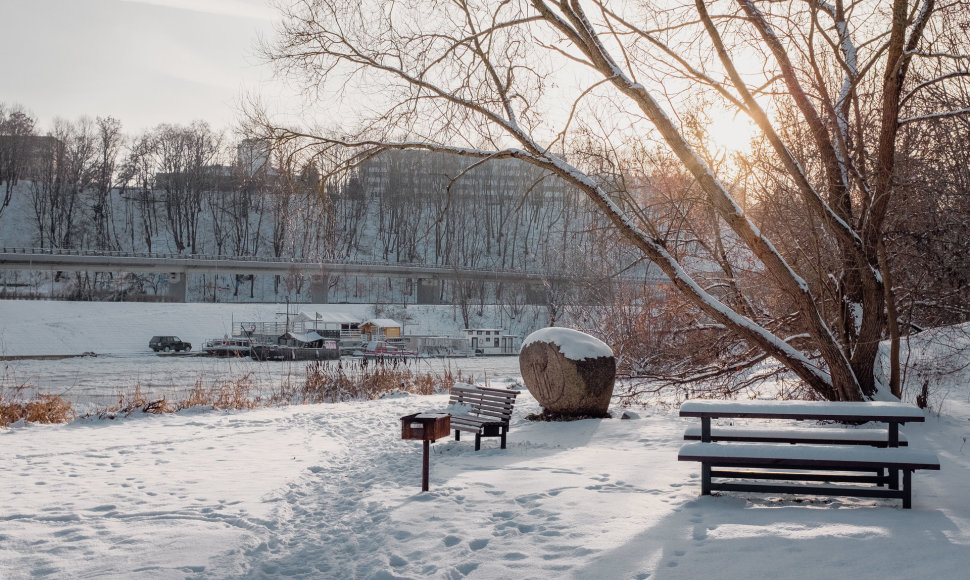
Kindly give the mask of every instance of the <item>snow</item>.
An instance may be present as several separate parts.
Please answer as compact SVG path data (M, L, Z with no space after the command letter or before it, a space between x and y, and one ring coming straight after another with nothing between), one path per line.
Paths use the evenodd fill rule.
M522 345L523 349L528 345L534 342L543 342L557 345L562 355L571 360L580 361L587 359L593 359L601 357L610 357L614 356L612 349L606 344L597 338L573 329L557 327L550 327L535 331L524 339Z
M373 319L370 319L360 324L363 325L372 325L379 328L398 328L402 326L401 323L396 321L392 319L382 318L377 318Z
M936 454L943 469L915 473L913 509L904 511L897 500L730 493L701 498L697 463L676 460L684 431L700 420L679 417L676 402L661 400L627 414L633 419L593 419L566 423L526 421L540 407L526 391L518 396L506 450L499 449L497 439L485 439L478 453L471 441L440 440L432 445L430 491L421 493L421 442L400 440L400 416L446 411L448 395L395 395L381 400L226 412L198 409L175 414L79 420L65 425L20 424L0 431L0 463L5 467L0 497L0 577L7 579L88 577L137 579L176 578L583 578L718 579L847 577L857 579L913 578L964 579L970 555L970 421L970 384L963 375L944 375L933 384L946 398L924 421L905 427L911 449ZM173 366L206 359L174 359L144 354L139 305L113 304L79 309L69 318L59 303L0 303L0 324L9 348L12 336L36 346L62 336L69 351L92 341L86 329L103 318L140 322L95 346L104 357L43 362L53 371L76 363L83 377L125 361ZM165 305L167 316L156 324L192 328L200 311L193 305ZM498 359L460 361L485 366L491 386L514 387L517 381ZM10 326L21 308L36 320L22 329ZM104 345L135 341L134 352L116 354ZM756 426L764 422L734 419L731 425ZM44 367L30 367L44 381ZM11 369L28 361L8 361Z
M727 400L690 400L680 406L681 413L715 413L721 416L746 416L799 415L810 417L820 414L844 417L893 417L902 420L923 420L923 412L915 406L898 402L881 401L867 402L855 402L748 400L739 401Z
M728 428L721 429L711 428L711 437L717 439L727 437L750 438L772 438L781 440L794 439L822 439L844 441L844 442L881 440L888 441L889 437L888 429L882 423L880 428L871 427L863 428L838 428L815 426L811 428L802 428L790 427L783 429L774 429L756 428L750 429ZM702 432L701 426L697 424L686 429L684 433L685 439L689 436L694 439L700 439ZM900 444L905 444L907 440L904 434L900 433L899 438Z

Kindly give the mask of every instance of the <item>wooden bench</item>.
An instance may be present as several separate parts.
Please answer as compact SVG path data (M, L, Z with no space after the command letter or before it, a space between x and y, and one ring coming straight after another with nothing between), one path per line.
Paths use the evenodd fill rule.
M475 433L475 451L480 450L482 437L501 437L501 449L506 449L506 436L518 391L480 387L457 387L452 387L448 410L451 414L451 426L455 433L455 440L460 441L461 431Z
M688 401L681 406L681 416L702 418L700 428L688 428L684 439L701 442L684 444L678 460L702 462L702 495L709 495L713 491L727 491L891 498L902 499L904 508L910 508L912 501L912 473L917 469L941 469L934 453L899 447L908 444L898 431L900 423L924 421L923 412L913 406L900 403L841 403L785 401ZM711 419L751 418L772 420L783 419L854 423L863 422L886 423L888 429L823 428L757 429L719 426L712 429ZM793 482L823 482L830 485L808 485ZM744 471L713 468L744 468ZM903 476L902 487L899 481L900 472Z
M809 444L848 445L863 445L879 447L889 447L889 433L886 429L821 428L807 428L773 429L758 428L746 429L712 427L710 437L711 442L723 441L730 442ZM692 426L685 431L684 440L702 441L702 430L700 426ZM907 446L908 442L904 435L900 432L898 446Z

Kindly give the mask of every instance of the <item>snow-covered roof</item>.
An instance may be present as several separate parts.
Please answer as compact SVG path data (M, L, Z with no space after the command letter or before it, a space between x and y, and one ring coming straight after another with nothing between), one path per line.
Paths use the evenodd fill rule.
M371 325L375 326L379 328L392 328L394 327L399 328L403 326L398 322L392 319L382 318L376 318L374 319L370 319L362 323L362 325Z
M580 361L586 359L593 359L601 357L613 357L613 351L607 344L592 336L573 329L557 327L551 327L538 330L526 337L522 344L522 349L534 342L542 342L556 344L563 355L570 360Z
M355 324L360 323L360 319L352 315L341 312L315 312L315 321L319 322L339 324Z
M304 343L308 343L324 339L324 337L315 332L311 331L305 333L289 332L284 335L284 337L289 337L295 339Z

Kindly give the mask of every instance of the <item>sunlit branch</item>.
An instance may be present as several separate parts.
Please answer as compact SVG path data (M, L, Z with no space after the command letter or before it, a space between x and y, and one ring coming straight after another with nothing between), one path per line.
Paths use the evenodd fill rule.
M898 125L901 126L912 123L918 122L966 115L970 117L970 108L961 109L952 111L930 114L902 119L898 120Z
M959 70L931 79L919 84L902 97L900 101L900 105L903 105L919 91L929 86L942 82L951 78L960 77L970 77L970 70Z

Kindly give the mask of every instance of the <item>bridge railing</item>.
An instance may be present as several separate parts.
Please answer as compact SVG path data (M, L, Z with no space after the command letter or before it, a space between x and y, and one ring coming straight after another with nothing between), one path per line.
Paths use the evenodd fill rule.
M459 267L449 265L418 263L402 263L360 260L338 259L315 259L291 257L190 254L151 252L128 252L105 250L83 250L67 248L13 248L1 247L0 253L27 255L94 257L147 259L157 259L216 262L253 262L277 264L312 265L337 265L414 268L423 270L480 272L500 274L510 274L542 276L544 272L518 270L505 268Z
M240 262L256 262L266 264L290 264L304 268L320 266L324 271L328 265L353 267L360 266L367 267L400 269L405 271L480 274L541 279L547 277L558 279L570 278L585 279L590 277L579 275L571 276L562 272L550 272L492 267L461 267L443 264L405 263L342 259L315 259L292 257L215 255L150 252L128 252L108 250L84 250L68 248L44 248L0 247L0 254L47 256L73 256L83 258L109 258L147 260L166 260L204 262L235 262L234 267L243 267ZM631 281L643 281L639 276L622 275L613 279L627 279ZM664 278L659 278L654 274L654 282L666 282Z

